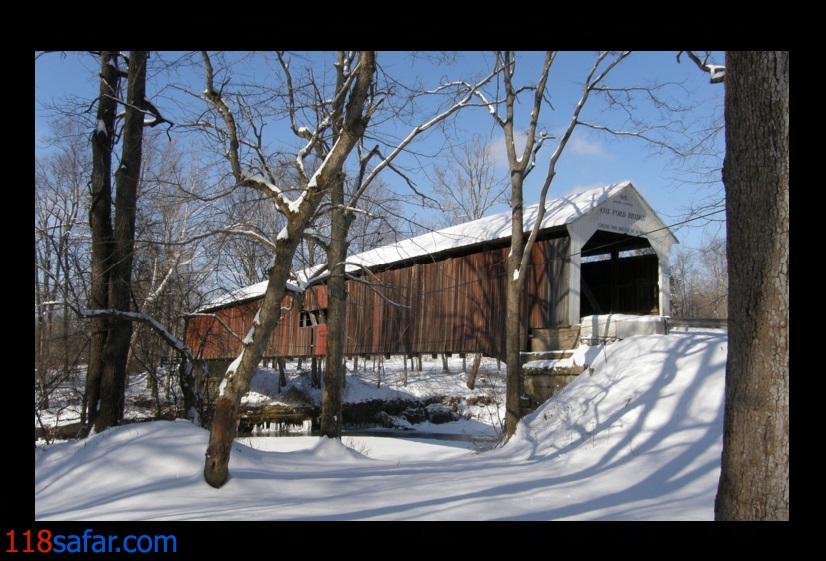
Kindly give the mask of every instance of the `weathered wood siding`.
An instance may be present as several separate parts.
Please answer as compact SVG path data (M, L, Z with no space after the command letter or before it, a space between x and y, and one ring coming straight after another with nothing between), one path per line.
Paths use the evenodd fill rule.
M260 305L260 300L227 307L209 312L210 316L202 315L189 317L187 322L186 337L186 344L198 358L213 359L226 358L237 356L241 349L240 341L246 334L251 326L254 317Z
M319 336L318 327L308 326L302 326L301 318L302 312L316 312L327 309L327 291L325 286L315 286L304 292L303 301L286 296L281 308L287 309L282 314L282 319L276 326L270 338L265 355L267 357L290 356L310 356L315 354L316 341Z
M480 352L495 354L501 353L504 329L505 273L504 250L496 249L432 262L422 263L377 273L375 279L363 278L367 282L348 281L348 305L347 309L345 354L406 354Z
M568 316L568 301L570 294L567 268L570 262L570 238L566 236L538 242L533 247L531 266L525 292L526 317L528 322L527 328L537 328L567 326L573 323Z
M500 247L386 270L347 281L348 298L345 323L345 355L387 355L480 352L490 356L503 356L506 306L506 261L509 247ZM525 292L525 305L530 328L571 325L566 316L568 292L566 268L569 238L564 237L537 242L532 253L533 261ZM327 310L326 286L315 286L305 294L303 305L289 296L283 301L285 311L268 344L265 357L297 357L323 353L323 346L317 344L323 328L302 326L301 311ZM196 352L201 347L198 343L205 332L209 332L202 354L205 359L229 358L240 353L241 343L213 318L195 316L189 319L187 341ZM258 306L258 301L214 311L242 339L249 329Z

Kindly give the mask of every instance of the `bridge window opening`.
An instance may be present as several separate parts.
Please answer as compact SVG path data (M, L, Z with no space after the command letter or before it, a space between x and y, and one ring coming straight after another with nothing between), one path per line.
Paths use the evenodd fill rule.
M326 307L321 309L313 310L306 310L301 312L299 323L299 327L313 327L319 325L326 325L326 319L327 311Z

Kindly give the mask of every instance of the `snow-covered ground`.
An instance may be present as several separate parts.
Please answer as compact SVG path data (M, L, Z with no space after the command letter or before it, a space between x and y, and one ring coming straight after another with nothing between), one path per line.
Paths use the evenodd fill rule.
M723 392L727 337L723 332L699 331L666 335L636 336L598 349L591 368L527 418L506 445L484 450L473 442L346 436L340 441L314 437L240 438L233 449L228 482L219 491L208 486L201 477L208 432L183 421L161 421L121 426L79 441L52 444L35 448L35 519L39 521L305 520L712 520L722 445ZM468 394L463 374L440 375L440 361L421 373L410 371L408 388L399 385L400 373L386 361L380 390L374 373L348 381L348 396L398 392L426 395L428 385ZM490 414L440 426L439 430L492 430ZM273 399L270 373L255 377L251 399ZM496 363L488 363L482 393L500 387L501 380L490 381Z

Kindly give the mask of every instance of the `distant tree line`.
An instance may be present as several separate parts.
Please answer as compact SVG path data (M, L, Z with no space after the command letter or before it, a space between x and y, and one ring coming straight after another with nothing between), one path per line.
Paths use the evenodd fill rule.
M699 248L685 248L678 246L672 249L670 264L671 310L672 317L684 319L728 319L728 275L725 238L714 238L705 240Z

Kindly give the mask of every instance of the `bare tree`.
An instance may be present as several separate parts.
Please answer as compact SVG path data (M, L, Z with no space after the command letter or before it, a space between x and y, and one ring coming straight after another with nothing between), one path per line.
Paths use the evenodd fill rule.
M405 237L404 230L407 225L405 219L405 212L399 199L379 175L370 183L359 201L359 211L356 212L348 233L349 249L352 253L359 253L395 242L399 236ZM350 191L347 196L352 195L352 185L348 184Z
M202 52L205 75L205 89L199 96L211 110L201 122L218 136L236 185L256 190L268 197L276 211L286 216L286 225L273 240L274 256L268 272L267 288L252 328L245 338L241 354L228 369L217 398L204 469L205 480L214 487L221 487L227 479L231 447L235 436L238 408L261 359L271 332L279 319L296 248L325 193L342 181L342 167L363 133L375 108L367 103L375 69L375 52L364 51L352 58L353 65L338 70L344 74L319 111L312 113L318 118L309 122L312 128L301 123L302 110L293 103L295 91L289 74L283 77L287 95L290 130L303 143L295 155L294 162L299 181L296 185L277 184L278 178L271 168L269 156L265 153L258 123L251 114L252 106L244 104L243 95L233 95L227 89L228 79L217 75L210 54ZM251 126L238 125L237 112L246 120ZM310 172L307 163L316 160L315 172Z
M677 318L727 318L728 277L725 244L725 238L704 238L699 248L679 247L670 255L670 267L671 305L672 315Z
M64 325L72 317L88 318L82 323L92 331L82 412L83 434L119 423L122 419L129 353L138 348L137 332L131 329L132 302L141 309L140 299L146 304L159 300L162 293L172 285L170 272L160 273L158 256L150 257L152 243L136 246L135 239L149 236L141 229L155 218L140 217L150 207L139 208L138 190L148 187L143 155L144 127L168 123L145 96L145 77L148 53L142 51L129 54L112 51L92 54L100 57L100 86L96 101L82 103L68 98L48 108L68 125L60 131L60 141L54 144L58 151L45 156L38 153L38 180L36 186L36 200L48 203L37 206L36 215L55 232L54 209L68 207L55 204L58 199L42 197L54 191L55 182L77 185L78 194L89 187L88 197L73 196L80 211L88 210L90 237L66 230L63 235L62 247L82 249L74 258L73 283L65 285L58 301L65 310ZM148 269L154 284L148 294L141 294L145 285L140 278L145 257L153 260L156 267ZM37 267L42 271L50 271L50 259L46 251L38 251ZM153 213L159 216L168 205L152 199ZM117 166L115 177L116 197L112 198L112 166ZM89 121L88 114L96 107L95 118ZM88 158L89 168L77 166ZM62 260L64 272L69 265L68 258ZM56 175L58 160L64 171ZM124 96L122 83L125 78L127 89ZM46 250L42 243L35 247ZM180 214L168 218L181 219ZM77 216L78 209L69 213Z
M145 94L147 51L131 51L128 60L126 100L121 100L125 107L122 134L122 153L115 177L116 188L114 202L115 214L111 242L101 242L112 249L103 251L109 265L104 272L107 298L104 308L128 312L131 308L131 287L138 185L140 176L144 123L147 103ZM91 419L97 432L120 423L123 419L126 378L126 366L132 329L132 321L111 317L107 323L104 341L97 358L102 364L99 377L93 378L98 386L92 393L96 400L87 402ZM117 84L124 71L117 67L121 55L102 56L102 76L110 71L105 66L116 66L111 81L101 85L101 99L113 97L118 101L117 92L109 89L113 84ZM92 145L97 149L112 150L111 141L103 138ZM96 131L95 137L113 136L116 129L108 127L104 130ZM103 182L100 189L107 188ZM97 250L97 243L93 248L93 252Z
M73 311L85 297L86 291L85 275L88 268L88 233L83 215L86 204L85 191L90 165L86 140L77 133L78 126L62 121L55 124L55 145L52 153L36 155L35 165L35 378L40 392L36 407L47 408L49 394L53 386L72 375L88 343L85 326L78 322Z
M134 51L127 55L113 50L98 53L101 61L99 95L95 102L97 109L92 140L91 202L89 216L92 238L90 309L128 312L131 308L131 288L138 186L140 181L144 126L168 123L146 97L147 51ZM92 315L90 354L84 401L83 419L86 433L93 427L98 431L119 424L123 420L127 361L132 328L129 320L117 315ZM112 160L116 146L120 146L120 155L114 175L116 192L112 198ZM123 96L121 81L126 78L126 92ZM121 104L123 113L116 112Z
M492 208L498 205L508 203L507 197L509 184L507 177L497 177L497 171L493 152L485 137L478 133L456 146L452 146L443 163L435 166L434 193L442 213L440 226L447 227L481 218Z
M267 278L267 270L272 257L273 248L271 242L275 235L285 227L287 221L282 213L272 212L272 203L269 197L256 190L244 188L229 188L227 193L216 198L210 205L214 212L215 224L212 229L212 252L219 261L217 267L222 273L218 281L224 292L263 281ZM289 169L284 169L285 163L272 164L280 183L289 184L298 181L287 176ZM295 268L299 270L304 269L297 254Z
M556 164L577 125L594 126L580 119L580 114L591 94L603 87L603 82L612 69L629 56L630 52L600 52L585 77L581 95L551 157L540 191L538 210L532 230L525 236L523 212L523 194L525 178L535 169L538 151L551 136L540 128L540 114L546 103L546 89L551 68L557 56L557 52L547 52L537 81L527 86L519 86L516 81L516 54L512 52L496 52L496 64L501 70L501 99L481 98L488 106L495 123L504 133L510 174L512 221L511 244L507 270L506 360L507 368L506 397L506 431L508 437L512 436L521 417L520 404L522 389L520 358L523 336L521 316L521 301L526 275L520 274L529 267L531 251L544 217L546 196L555 175ZM524 148L520 151L517 146L518 136L515 120L518 98L525 93L532 94Z
M228 264L228 268L236 287L252 285L266 279L266 272L272 253L271 248L254 237L235 233L239 230L250 232L255 232L257 236L266 236L271 237L271 232L277 232L286 225L286 220L278 220L282 216L269 213L261 213L260 208L269 202L260 198L254 202L246 201L235 206L236 210L242 209L250 209L244 213L246 218L234 222L231 232L225 236L220 253L222 260ZM261 217L268 220L272 223L267 227L262 220L254 220L250 217Z
M669 267L670 279L671 311L673 316L677 318L698 318L702 315L699 310L698 293L699 275L697 265L697 258L696 251L690 248L678 247L671 252Z
M480 97L499 128L503 131L510 175L512 220L511 248L507 268L506 362L507 366L506 431L508 437L514 433L521 414L520 397L522 393L519 357L526 335L520 315L522 295L532 249L544 218L547 193L556 174L556 165L577 127L619 138L635 138L652 150L680 155L683 149L677 139L681 134L683 139L691 136L692 106L667 95L671 88L680 85L668 82L640 85L625 83L608 84L608 78L617 74L612 71L632 55L631 51L604 51L595 54L593 63L584 68L580 96L570 109L570 117L553 136L542 125L540 120L543 108L558 110L550 101L549 76L558 52L547 52L537 78L532 82L517 81L517 54L510 52L495 52L497 66L503 70L498 91ZM555 142L545 174L540 180L538 206L531 231L525 231L523 211L525 180L536 167L540 151L547 141ZM592 99L600 99L602 110L599 121L587 120L584 109L593 105ZM527 125L518 129L516 122L519 112L519 101L527 96L530 102L525 107ZM643 120L639 107L642 103L655 111L656 116ZM609 117L614 114L622 115L618 121Z
M196 124L214 140L230 163L232 188L253 190L276 209L287 225L269 234L263 230L249 233L276 254L268 270L268 287L253 329L244 341L243 353L227 372L216 406L205 469L206 480L218 488L227 478L226 470L237 408L262 353L271 327L279 320L285 282L292 273L298 244L305 245L310 266L317 262L316 247L325 251L326 263L310 280L296 276L293 281L305 287L325 275L328 293L327 328L328 335L322 427L332 436L340 435L341 425L340 403L343 384L344 288L345 269L352 224L368 227L357 231L379 240L385 236L392 219L386 215L401 214L378 190L377 176L385 169L393 169L414 189L412 182L391 163L416 139L473 100L473 86L460 81L440 85L430 94L456 98L427 119L410 127L408 135L392 142L386 133L368 146L364 136L368 122L388 93L378 85L374 53L337 52L329 76L312 67L298 68L295 61L303 64L301 57L278 52L270 62L275 70L275 89L252 83L232 87L229 56L202 54L207 76L205 94L193 94L209 104L210 110L199 116ZM285 173L283 167L289 145L285 142L272 150L264 128L279 122L286 123L293 135L303 143L292 159L292 168ZM350 171L345 166L349 152L358 145L358 161ZM398 124L396 109L391 107L387 115ZM417 90L411 99L424 93Z
M702 317L713 318L726 318L729 288L728 279L728 263L726 253L725 238L704 239L703 245L700 250L699 262L702 267L701 278L701 285L703 305Z

